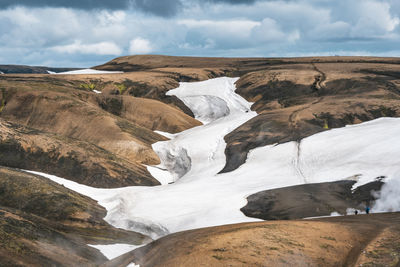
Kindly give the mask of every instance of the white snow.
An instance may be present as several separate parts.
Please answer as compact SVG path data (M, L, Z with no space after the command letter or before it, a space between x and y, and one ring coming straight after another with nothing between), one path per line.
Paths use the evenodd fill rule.
M172 134L170 133L157 130L154 131L154 132L166 137L170 139L174 137L175 134Z
M93 91L92 89L93 92L97 94L101 94L102 92L94 89Z
M47 70L47 73L50 74L57 74L57 72L52 72L54 71Z
M343 216L345 216L337 212L331 212L331 214L330 215L322 216L318 216L308 217L302 218L306 220L312 219L325 218L333 217Z
M129 264L125 267L140 267L140 265L138 265L132 262L132 263Z
M70 75L87 74L111 74L124 73L120 71L104 71L92 69L80 69L82 70L77 70L64 72L56 73L49 73L52 74L65 74Z
M219 78L203 82L191 83L181 83L180 87L167 93L183 98L191 98L186 103L195 107L206 124L169 136L171 140L157 143L152 146L163 162L158 166L148 167L153 176L161 181L163 185L154 187L130 187L115 189L96 189L49 175L43 175L76 191L96 200L108 210L105 220L116 227L139 232L155 238L174 232L204 227L259 220L247 217L239 209L247 204L246 197L259 191L307 183L328 182L345 179L357 179L356 187L372 181L379 175L394 179L400 170L398 162L400 155L400 118L382 118L369 122L323 132L304 139L299 145L295 142L256 148L249 153L246 163L231 173L218 174L225 164L225 147L224 136L257 114L250 110L250 104L234 92L236 78ZM198 96L215 96L223 110L227 107L229 111L222 117L211 112L209 108L201 109L193 99ZM203 109L207 114L200 114ZM212 101L216 98L207 97ZM203 98L197 98L201 103Z
M111 260L117 257L133 250L142 246L138 246L127 244L120 244L100 245L93 245L89 244L87 245L97 249L109 260Z

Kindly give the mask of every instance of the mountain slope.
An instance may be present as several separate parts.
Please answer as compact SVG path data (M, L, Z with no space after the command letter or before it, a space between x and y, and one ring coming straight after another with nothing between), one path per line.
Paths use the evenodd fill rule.
M313 134L331 129L384 117L400 117L400 81L393 73L400 73L400 65L391 64L339 63L311 63L309 64L289 64L271 67L270 69L250 73L243 76L237 83L237 92L251 102L255 102L252 107L259 115L241 126L225 137L227 162L222 172L232 171L245 162L248 151L260 146L291 141L298 141Z
M55 265L63 266L76 265L96 266L107 259L96 250L87 246L87 243L96 244L103 244L119 242L137 244L150 240L146 237L136 233L113 228L102 219L107 211L90 198L78 194L66 188L39 176L16 170L0 167L0 230L1 234L0 245L1 264L24 266L28 265L32 266Z
M139 168L134 164L90 143L57 135L44 132L13 123L9 123L0 118L0 166L5 166L31 170L44 171L62 176L81 183L97 187L118 187L132 185L155 185L159 183L146 172L144 167Z
M363 215L321 219L315 220L262 222L230 225L189 231L178 233L165 237L117 258L103 265L109 267L124 266L133 262L142 266L284 266L360 266L397 266L400 262L398 251L400 243L400 213L388 214Z
M133 185L155 185L159 183L149 173L143 164L156 164L160 161L151 148L151 143L167 139L153 131L156 130L172 132L181 131L201 124L178 109L156 100L117 95L97 94L82 86L87 81L68 79L63 75L57 76L5 75L0 81L0 117L2 121L2 155L1 164L5 166L24 168L52 173L86 184L99 187L113 187Z

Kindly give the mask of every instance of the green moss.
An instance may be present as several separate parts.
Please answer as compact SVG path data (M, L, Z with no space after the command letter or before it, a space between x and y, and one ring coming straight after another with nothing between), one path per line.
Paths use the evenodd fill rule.
M5 100L3 99L1 99L0 108L0 114L2 112L5 106Z
M116 86L118 90L120 95L122 95L127 89L126 85L123 83L116 83L115 86Z
M96 87L97 86L93 83L82 83L84 84L80 84L80 88L87 89L87 90L91 90L91 91L95 89Z
M324 124L323 128L325 129L329 129L328 121L326 120L324 120Z

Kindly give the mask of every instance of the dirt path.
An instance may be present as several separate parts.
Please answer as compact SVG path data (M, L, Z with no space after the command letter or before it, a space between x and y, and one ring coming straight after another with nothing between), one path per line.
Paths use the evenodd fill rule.
M308 109L313 105L317 104L322 101L324 97L318 97L316 100L309 104L301 107L292 112L289 117L289 125L294 129L298 128L297 127L296 120L297 115L302 111ZM318 68L315 64L316 63L311 63L313 67L316 72L320 73L320 75L315 76L315 81L313 85L312 86L317 92L324 88L324 83L327 77L325 73L319 69Z
M324 83L326 79L326 77L327 77L325 73L318 68L315 63L311 63L311 64L316 72L320 73L320 75L318 75L315 77L315 81L313 85L313 87L317 90L319 90L323 88L324 86L323 82Z

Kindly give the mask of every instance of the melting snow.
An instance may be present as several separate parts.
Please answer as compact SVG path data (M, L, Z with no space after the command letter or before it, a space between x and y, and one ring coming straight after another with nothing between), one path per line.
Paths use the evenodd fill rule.
M115 189L97 189L82 185L50 175L40 174L96 200L109 211L104 219L116 227L139 232L155 238L174 232L210 226L253 221L259 220L247 217L239 209L247 204L246 197L259 191L308 183L328 182L345 179L357 179L357 186L373 181L376 177L384 175L390 179L398 179L400 151L400 118L383 118L360 124L327 131L303 139L301 143L291 142L279 145L270 145L254 149L249 154L246 163L233 172L221 174L217 174L225 164L225 147L224 136L257 114L250 110L250 104L234 92L236 78L218 78L202 82L190 83L181 83L180 87L167 93L182 99L206 124L169 136L171 140L157 143L152 146L159 155L163 163L159 166L148 167L153 176L161 181L163 185L154 187L130 187ZM204 103L205 98L214 102L205 108L195 102ZM211 108L219 105L222 109L215 111Z
M109 260L111 260L117 257L133 250L142 246L138 246L127 244L120 244L100 245L93 245L89 244L87 245L97 249Z
M141 266L134 263L131 263L126 266L128 267L139 267Z

